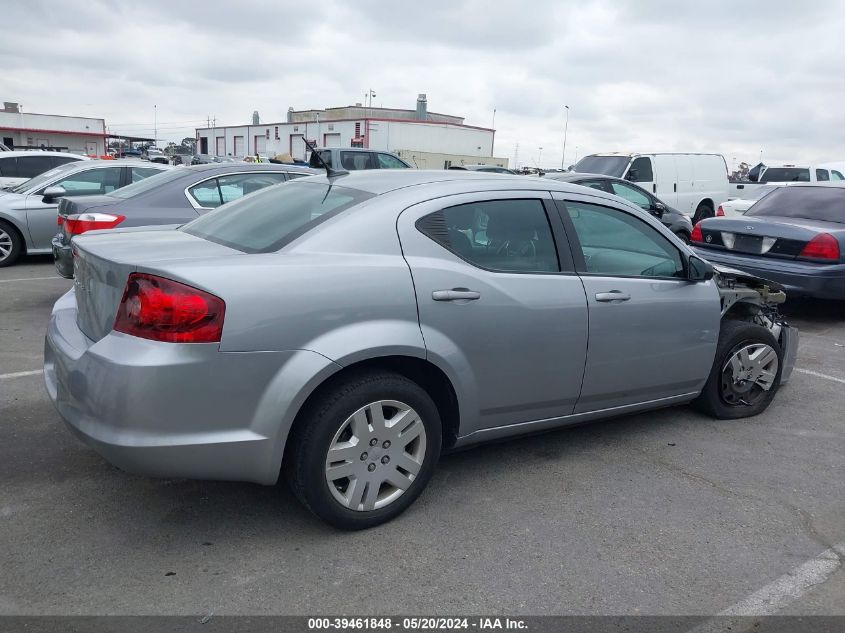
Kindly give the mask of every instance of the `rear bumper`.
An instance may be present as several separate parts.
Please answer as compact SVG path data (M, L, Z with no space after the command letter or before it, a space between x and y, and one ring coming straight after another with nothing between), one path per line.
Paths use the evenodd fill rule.
M787 289L787 296L802 296L823 299L845 299L845 264L820 265L792 260L773 259L729 253L724 251L693 246L694 250L702 257L713 263L725 265L781 284Z
M72 253L72 249L70 245L65 245L60 236L55 236L52 240L51 244L55 267L60 276L70 279L74 278L74 273Z
M307 384L298 384L294 377L314 377L329 369L332 362L318 354L307 351L238 353L218 351L218 344L174 344L154 342L114 332L93 343L78 328L75 296L73 289L55 303L45 342L44 374L47 392L69 429L112 464L128 472L159 477L233 480L272 484L278 479L284 445L293 418L309 390Z

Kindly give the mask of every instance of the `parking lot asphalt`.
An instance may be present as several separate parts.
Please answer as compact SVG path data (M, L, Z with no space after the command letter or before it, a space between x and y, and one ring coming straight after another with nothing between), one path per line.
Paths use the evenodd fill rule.
M20 265L0 270L0 614L544 614L714 614L732 607L832 548L841 552L831 571L778 604L780 614L845 614L845 362L845 303L795 303L784 310L802 332L797 372L764 415L740 421L714 421L683 406L476 448L444 457L428 489L404 515L389 524L356 534L334 531L303 510L283 484L273 487L234 483L149 479L128 475L109 465L67 431L44 392L41 369L43 337L52 304L72 283L56 277L50 259L32 258Z

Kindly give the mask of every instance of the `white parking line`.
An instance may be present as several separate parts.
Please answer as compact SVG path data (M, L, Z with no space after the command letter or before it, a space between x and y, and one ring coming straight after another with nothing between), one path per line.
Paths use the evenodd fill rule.
M731 630L731 620L726 621L722 618L740 618L754 616L773 615L805 594L814 587L824 582L842 566L841 556L845 551L845 543L834 546L787 573L723 611L701 625L694 628L687 633L712 633Z
M832 381L842 384L845 384L845 379L840 378L811 370L800 368L795 368L794 371L808 375Z
M38 375L43 374L43 370L30 370L32 371L13 372L15 373L0 374L0 380L17 378Z
M8 283L25 281L46 280L54 280L71 281L57 275L55 276L47 277L25 278L10 279L0 280L0 283Z

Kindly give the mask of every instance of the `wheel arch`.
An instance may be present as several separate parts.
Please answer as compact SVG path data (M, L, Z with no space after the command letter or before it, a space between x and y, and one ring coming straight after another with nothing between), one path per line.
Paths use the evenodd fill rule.
M389 371L400 375L414 382L427 392L437 407L441 420L443 436L443 447L448 448L454 445L459 434L460 410L458 398L452 382L442 369L427 359L405 355L386 355L362 359L347 365L336 365L337 370L322 379L310 392L297 410L284 441L285 445L280 466L287 460L290 448L294 443L290 441L291 436L300 428L310 409L324 393L350 376L364 372Z
M29 235L28 228L23 228L18 224L18 220L12 216L8 214L0 212L0 220L11 227L17 234L21 241L22 247L23 249L21 255L24 256L27 254L29 246L28 239L29 241Z

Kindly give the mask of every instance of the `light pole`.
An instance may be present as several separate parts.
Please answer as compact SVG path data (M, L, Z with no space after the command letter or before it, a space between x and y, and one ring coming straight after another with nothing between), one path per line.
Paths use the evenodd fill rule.
M153 144L156 148L157 146L157 105L154 104L154 140Z
M538 162L538 169L541 165L542 161L542 153L543 147L539 147Z
M565 153L567 140L568 126L569 110L569 106L565 105L566 116L564 136L563 143L563 148L561 166L561 170L565 169Z

